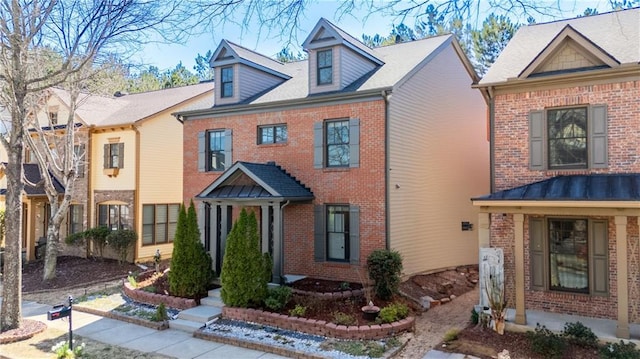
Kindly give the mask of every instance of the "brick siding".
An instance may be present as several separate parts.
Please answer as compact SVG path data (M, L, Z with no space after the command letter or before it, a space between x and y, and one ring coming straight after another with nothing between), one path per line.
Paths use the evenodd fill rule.
M385 104L383 100L373 100L365 102L291 109L215 118L188 120L184 124L184 187L183 196L186 203L213 182L222 173L210 172L198 172L198 132L217 129L231 129L233 138L233 162L240 161L263 163L274 161L312 190L315 197L313 204L291 204L284 208L284 272L345 281L358 281L357 273L350 264L326 262L319 263L314 261L314 222L313 205L330 203L358 205L360 209L360 263L364 264L371 251L385 247L385 220L379 216L385 211L385 173L384 169L385 151ZM332 169L316 169L313 164L314 146L314 123L329 119L360 118L360 166L356 168ZM288 139L287 144L257 145L257 127L261 125L287 123Z

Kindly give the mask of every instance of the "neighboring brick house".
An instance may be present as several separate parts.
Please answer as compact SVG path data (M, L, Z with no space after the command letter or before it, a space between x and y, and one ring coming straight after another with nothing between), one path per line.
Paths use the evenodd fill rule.
M198 203L203 240L219 274L227 236L240 207L252 207L258 215L262 249L274 258L274 281L286 275L298 275L359 281L358 269L365 265L367 256L375 249L393 248L403 255L405 275L477 262L477 242L472 222L478 214L468 199L489 191L488 141L486 137L486 103L480 92L469 87L476 79L475 73L453 36L442 36L373 49L369 48L325 19L321 19L302 45L310 59L289 63L281 63L227 41L222 41L210 59L216 78L215 107L175 114L184 124L184 200Z
M60 230L61 242L68 234L98 226L107 226L113 229L131 229L137 232L139 237L129 259L133 261L148 261L159 249L163 258L170 258L179 207L182 201L182 125L170 114L175 111L210 107L213 102L213 82L134 94L118 94L112 97L84 95L79 99L76 112L77 124L76 139L78 150L86 160L81 166L81 174L76 183L68 220ZM26 250L28 259L34 259L36 240L45 235L48 221L48 201L42 189L26 186L25 190L24 233L23 245ZM54 126L60 134L64 133L68 116L69 96L64 90L53 89L48 105L43 107L41 124L48 123L49 118L57 118L60 124ZM25 173L34 177L40 173L27 147L25 151ZM105 253L112 258L116 253ZM71 254L83 254L82 250Z
M515 323L526 324L526 309L612 319L617 320L617 337L629 338L629 323L640 323L640 246L639 241L640 187L640 8L522 27L477 86L490 94L490 129L492 141L492 194L472 200L481 211L479 246L504 249L504 269L508 303L516 309Z

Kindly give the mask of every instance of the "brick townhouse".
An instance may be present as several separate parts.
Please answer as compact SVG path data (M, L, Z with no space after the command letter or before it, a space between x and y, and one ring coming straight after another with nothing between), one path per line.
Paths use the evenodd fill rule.
M516 310L515 322L525 324L528 309L617 320L617 337L630 338L629 323L640 323L640 253L638 224L640 215L640 8L522 27L477 86L490 93L490 123L492 146L492 193L472 200L480 210L479 246L503 248L504 254L504 269L508 301Z
M477 76L453 36L443 36L371 49L325 19L321 18L302 45L309 60L281 63L228 41L221 42L210 60L215 72L215 105L210 109L176 113L184 127L184 200L197 202L203 240L219 274L227 235L240 208L247 207L255 211L259 221L262 251L271 253L274 260L274 281L290 275L359 281L357 269L365 265L367 256L375 249L393 248L403 255L405 275L477 262L477 242L473 222L479 213L467 199L489 191L488 141L486 137L486 103L480 91L470 88Z

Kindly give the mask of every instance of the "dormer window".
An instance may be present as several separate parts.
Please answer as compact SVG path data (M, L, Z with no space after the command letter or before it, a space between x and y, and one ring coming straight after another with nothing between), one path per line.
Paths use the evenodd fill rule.
M327 50L319 51L317 53L317 73L318 85L323 85L332 84L333 75L332 56L332 49Z
M221 70L221 97L226 98L233 97L233 67L229 66L230 67L223 67Z

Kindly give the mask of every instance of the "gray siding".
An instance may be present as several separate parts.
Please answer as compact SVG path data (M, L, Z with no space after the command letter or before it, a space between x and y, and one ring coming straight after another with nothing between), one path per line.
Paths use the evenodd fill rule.
M340 89L342 89L349 85L376 67L374 64L346 47L341 47L340 50L341 55L340 60L341 77L340 80L341 84Z
M313 94L332 91L336 91L340 89L340 80L339 82L340 74L340 55L339 46L333 46L332 58L333 66L333 83L330 85L317 86L317 54L318 50L313 50L309 51L308 69L309 73L309 94ZM321 50L326 50L326 48L322 48Z
M486 137L486 105L479 91L470 87L472 81L452 47L448 46L398 88L394 88L389 110L389 194L390 238L391 246L403 255L404 274L408 275L419 272L478 262L478 210L472 206L470 198L489 193L489 144ZM461 221L469 221L475 225L473 231L461 231Z
M238 65L238 80L239 100L240 102L276 85L282 82L282 79L245 65Z
M221 98L221 68L225 66L215 68L214 71L215 84L214 91L215 95L214 104L216 105L231 104L239 102L238 80L239 70L239 64L232 65L234 69L233 80L234 92L234 96L231 97Z

